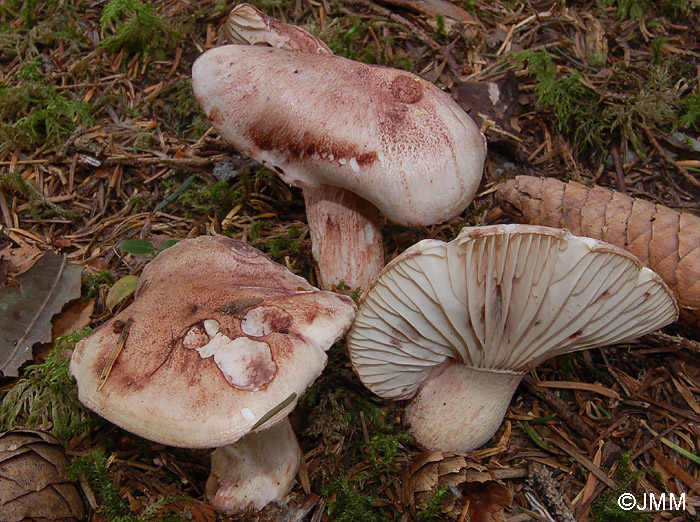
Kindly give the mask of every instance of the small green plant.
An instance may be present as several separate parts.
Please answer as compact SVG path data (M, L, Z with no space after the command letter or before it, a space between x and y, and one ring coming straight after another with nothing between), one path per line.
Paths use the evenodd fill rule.
M270 224L265 220L258 220L260 221L255 221L247 231L247 238L249 243L253 244L257 242L260 238L262 233Z
M179 34L169 23L156 15L152 5L138 0L111 0L104 8L100 23L105 31L110 31L114 34L100 42L100 46L110 52L114 52L125 49L125 57L141 52L148 54L156 54L161 51L171 48L179 39Z
M20 79L32 81L38 81L42 79L44 75L41 70L41 61L39 57L34 57L33 59L25 63L18 74L18 76Z
M74 348L76 343L91 332L90 328L86 327L68 335L57 338L55 346L43 363L28 366L23 377L5 394L0 405L0 426L3 431L16 426L40 427L51 432L64 443L80 433L88 433L97 422L96 418L78 401L76 384L69 372L69 358L66 353Z
M359 306L360 299L362 288L356 288L352 289L346 284L344 280L340 280L335 286L335 291L344 295L351 297L355 303L355 304Z
M646 15L650 8L650 4L649 0L605 0L604 4L611 5L615 4L617 8L617 14L619 18L624 19L629 18L635 20L639 19Z
M662 52L664 44L668 43L668 38L662 37L654 40L652 43L650 48L652 56L652 60L655 65L659 64L663 57Z
M116 280L113 274L108 270L103 270L96 274L87 273L82 284L82 294L85 299L90 299L98 296L102 285L112 286Z
M437 24L436 29L434 33L434 39L437 41L441 41L445 42L449 40L449 36L446 30L445 17L439 14L438 14L436 18L436 22Z
M130 515L126 501L120 496L118 491L114 486L107 467L107 458L102 448L96 448L74 460L68 467L68 475L70 479L77 482L81 477L85 479L102 503L102 514L108 522L130 522L134 520Z
M176 244L179 240L171 239L163 242L157 250L151 241L144 239L137 239L139 238L122 241L119 245L120 249L126 252L137 255L143 255L147 254L154 258L162 251Z
M434 522L438 520L441 514L441 508L445 498L450 494L450 487L446 485L435 489L435 490L429 499L426 506L416 513L417 522Z

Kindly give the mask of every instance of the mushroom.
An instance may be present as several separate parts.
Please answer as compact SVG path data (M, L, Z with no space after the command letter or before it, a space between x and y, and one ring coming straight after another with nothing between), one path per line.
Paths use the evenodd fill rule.
M144 438L174 446L194 448L219 448L212 456L212 473L206 488L209 501L221 510L234 511L251 507L259 509L273 499L283 499L292 486L299 463L300 450L286 418L308 386L321 374L327 359L325 352L347 330L356 309L350 298L317 289L245 243L222 237L202 237L182 241L162 252L143 269L133 303L77 344L69 367L77 380L80 402L113 423Z
M365 385L379 396L395 400L411 399L405 411L414 438L429 449L465 452L481 446L493 436L503 419L512 396L525 373L551 357L579 350L628 341L674 321L679 310L669 289L654 272L642 266L638 259L621 249L598 240L573 236L567 230L525 225L499 225L464 229L452 243L426 239L409 248L386 266L364 298L346 340L353 366Z
M332 55L324 43L301 29L283 30L285 25L246 5L235 8L226 28L234 41L271 45L227 45L206 51L193 65L192 84L195 95L220 135L238 150L272 169L286 182L303 190L314 259L318 266L320 285L326 289L342 280L350 287L367 288L384 264L380 211L390 220L403 225L428 225L446 221L461 213L470 202L480 182L486 151L485 139L471 118L445 92L414 74L391 68L365 64Z

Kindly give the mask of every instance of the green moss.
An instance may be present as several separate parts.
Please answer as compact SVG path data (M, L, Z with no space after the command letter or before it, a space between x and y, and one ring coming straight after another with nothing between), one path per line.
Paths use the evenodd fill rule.
M385 65L410 71L414 70L414 63L408 56L396 54L390 57L386 51L386 44L393 44L392 36L384 36L383 27L396 30L397 26L384 17L374 17L368 20L357 17L337 17L330 21L319 36L335 54L353 60L371 64ZM379 46L375 43L379 41Z
M3 431L16 426L39 427L50 431L64 443L80 433L87 433L100 421L78 402L76 384L69 372L69 356L66 352L72 350L77 342L89 334L92 330L86 327L69 335L58 337L55 346L43 363L28 366L23 377L5 394L0 405L0 426Z
M294 257L300 255L302 244L303 244L300 238L302 230L299 228L291 227L284 236L275 239L270 243L269 250L270 256L275 260L279 261L286 256L290 256Z
M695 90L681 101L681 110L680 123L682 127L690 129L691 128L700 129L700 88L695 87Z
M58 0L7 0L0 5L0 15L9 18L22 18L22 26L29 27L33 26L47 11L54 11L59 3Z
M373 506L373 500L372 496L362 492L358 486L357 481L346 477L336 481L321 492L327 498L334 498L333 502L329 503L328 511L333 517L333 522L388 522L394 519L389 517L380 509Z
M446 497L450 494L450 487L446 485L435 489L435 490L429 499L426 506L415 514L418 522L434 522L440 519L442 505Z
M628 19L637 20L655 10L668 17L673 18L687 15L690 4L689 0L662 0L658 2L652 2L649 0L604 0L605 5L615 5L617 9L617 16L622 19Z
M559 129L563 131L569 130L572 117L582 105L581 101L588 95L594 94L581 83L581 74L577 71L567 74L560 74L551 56L546 49L536 51L527 50L519 52L515 55L519 63L527 63L528 72L537 80L538 103L552 110L557 121Z
M195 179L187 188L175 198L175 204L185 211L186 216L198 217L216 215L222 218L237 204L243 200L240 180L235 185L225 181L211 182ZM167 194L173 194L180 186L180 182L175 179L171 179L163 182Z
M618 505L618 498L625 493L634 493L637 480L644 474L649 472L654 473L653 468L647 468L634 472L631 471L631 463L632 451L625 452L619 461L616 473L616 477L617 487L605 491L592 503L592 518L593 522L649 522L653 519L652 516L643 512L638 509L624 510Z
M335 286L335 292L351 297L355 303L358 307L360 303L360 297L362 292L362 288L358 287L353 289L346 284L344 280L340 280Z
M68 475L71 480L78 481L81 477L85 479L102 504L101 515L109 522L134 522L135 518L130 515L126 501L120 496L118 491L114 486L107 467L107 458L102 448L96 448L78 458L68 466Z
M515 52L517 63L526 63L529 72L537 80L538 103L552 112L556 119L559 130L564 133L571 132L580 152L591 147L602 152L613 136L620 136L631 144L637 154L643 155L643 136L637 123L642 123L651 129L656 128L671 127L677 124L679 117L679 108L673 84L679 80L677 68L668 63L655 66L639 63L629 65L616 64L605 82L594 91L582 83L582 74L579 70L557 67L551 55L545 50Z
M183 78L168 88L157 98L150 105L156 111L160 119L169 123L178 133L189 139L197 139L211 126L199 104L194 97L191 85L191 78Z
M179 33L170 23L156 15L154 7L149 2L145 3L138 0L111 0L104 8L100 22L104 31L113 35L101 41L99 46L110 52L116 52L124 48L126 59L133 54L141 52L150 55L157 56L172 48L180 39Z
M149 149L158 142L158 138L155 133L146 131L140 131L136 137L132 146L136 149Z
M76 212L64 209L54 203L49 201L41 194L17 172L12 172L8 173L0 173L0 188L8 193L25 200L29 203L29 211L33 218L37 220L41 220L42 216L58 215L63 217L70 218L76 217L80 214ZM40 212L41 207L45 209L44 213Z
M85 279L82 284L82 294L85 299L89 299L97 297L99 294L101 286L111 287L116 281L114 275L108 270L104 270L96 274L88 273L85 277Z
M380 474L390 474L396 471L396 460L403 449L402 443L410 443L414 440L406 433L380 433L373 434L370 438L370 442L366 444L369 460L373 465L373 473Z
M247 238L249 243L253 244L257 242L260 238L262 231L270 224L265 220L260 220L254 222L251 227L247 231Z
M377 484L400 472L400 458L406 451L406 445L412 440L407 434L400 431L394 422L394 408L381 405L377 400L360 382L352 370L345 348L342 343L337 343L329 351L329 361L323 376L309 388L299 402L298 411L309 420L309 425L304 434L307 441L324 450L318 470L311 478L313 487L323 492L330 506L340 503L333 513L354 512L354 508L366 504L362 497L372 497ZM347 474L350 467L363 469L361 473ZM368 439L366 443L362 432L363 426L367 429Z
M668 38L662 37L654 40L652 43L650 48L652 56L653 63L658 66L663 57L662 51L664 44L668 42Z
M151 520L156 520L172 522L185 522L186 518L174 514L170 514L160 517L159 513L170 504L178 500L188 498L184 496L176 495L160 498L151 504L139 515L131 513L126 499L122 497L114 485L107 466L107 457L103 448L96 448L76 459L68 466L68 475L70 479L76 482L81 479L85 480L95 494L100 504L99 513L106 522L147 522Z
M84 2L34 1L25 1L17 2L13 0L0 4L0 53L18 57L21 63L26 63L41 54L45 48L51 54L60 41L65 53L84 50L89 46L84 30L75 21L83 16L88 3ZM12 23L3 23L1 20L12 20ZM49 81L50 71L45 71Z
M0 150L17 147L24 149L44 144L57 145L75 130L78 125L88 127L93 124L91 104L81 101L69 99L57 91L53 86L35 81L29 81L12 87L0 86ZM27 74L33 74L31 65Z

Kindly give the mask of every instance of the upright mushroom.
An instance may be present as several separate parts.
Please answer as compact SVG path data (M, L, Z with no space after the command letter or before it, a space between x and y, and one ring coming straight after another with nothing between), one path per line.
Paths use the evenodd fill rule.
M168 445L195 448L218 447L212 457L212 474L206 488L209 501L221 509L233 511L249 507L260 508L272 500L283 498L292 486L299 462L299 447L286 418L307 387L321 374L326 362L326 350L347 330L354 314L355 304L347 297L318 290L245 243L222 237L203 237L182 241L159 254L143 271L133 303L80 342L73 353L70 368L78 383L79 399L92 410L134 434Z
M573 236L566 230L524 225L501 225L463 229L456 239L449 243L433 240L420 241L388 264L365 296L346 340L352 363L364 384L383 398L411 400L405 411L415 439L428 448L446 451L469 451L485 444L498 429L517 386L525 373L552 356L630 340L674 321L678 312L673 296L661 279L626 251L598 240Z
M229 20L229 33L236 41L271 45L228 45L208 50L195 62L192 73L194 93L218 132L237 149L277 172L285 182L303 189L314 258L318 265L321 286L328 288L342 279L350 286L367 288L384 264L379 210L391 221L406 225L427 225L449 220L466 208L479 185L486 152L485 139L469 116L446 93L414 74L391 68L364 64L330 54L328 47L312 35L265 16L250 6L237 6Z

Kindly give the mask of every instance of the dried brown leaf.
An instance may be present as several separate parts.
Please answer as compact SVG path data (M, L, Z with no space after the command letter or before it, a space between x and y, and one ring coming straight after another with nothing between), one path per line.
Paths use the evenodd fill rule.
M43 343L51 341L51 319L67 302L78 297L80 293L82 267L68 263L66 257L47 252L26 272L16 277L17 286L8 285L0 289L0 370L5 375L16 376L21 365L32 357L32 346L36 343Z

